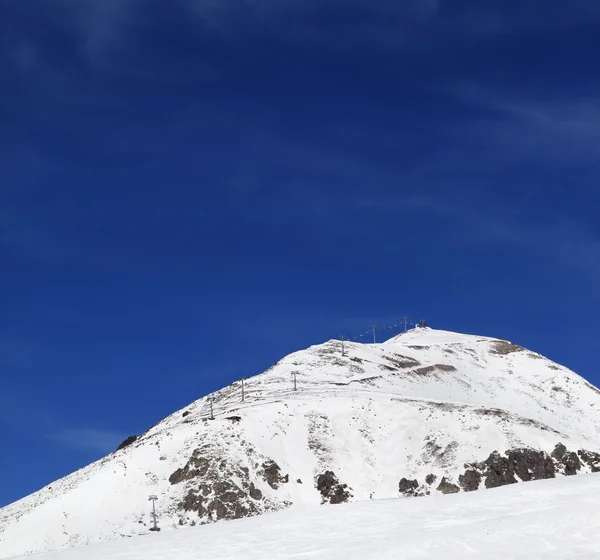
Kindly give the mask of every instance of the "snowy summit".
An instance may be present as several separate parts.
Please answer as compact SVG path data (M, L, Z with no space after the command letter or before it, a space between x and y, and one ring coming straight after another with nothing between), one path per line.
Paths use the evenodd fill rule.
M156 494L160 528L165 531L223 520L247 517L298 506L437 495L436 502L457 499L443 496L528 481L600 470L600 391L573 372L541 356L505 340L426 329L411 330L381 344L344 343L334 340L288 355L264 373L229 386L196 401L168 417L115 452L25 498L0 510L0 557L47 551L147 533L152 526L148 496Z

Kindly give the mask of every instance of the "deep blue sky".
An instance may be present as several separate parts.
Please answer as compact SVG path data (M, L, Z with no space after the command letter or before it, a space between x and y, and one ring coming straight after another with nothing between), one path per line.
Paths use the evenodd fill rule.
M600 73L600 5L597 1L323 0L2 0L0 6L0 479L1 506L105 454L130 433L138 433L187 403L242 376L259 373L287 353L344 333L360 333L373 323L390 324L405 314L441 328L509 338L551 357L598 383L600 244Z

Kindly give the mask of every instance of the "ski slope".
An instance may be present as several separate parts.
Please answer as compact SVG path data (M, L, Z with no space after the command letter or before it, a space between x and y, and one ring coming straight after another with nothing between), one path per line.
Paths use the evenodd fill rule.
M491 453L526 448L550 454L560 442L571 451L600 451L600 391L573 372L537 354L499 339L417 328L381 344L346 343L343 356L340 341L330 341L286 356L266 372L246 379L244 402L239 381L199 400L165 418L130 445L0 510L0 557L48 551L147 534L150 526L148 495L157 494L162 533L188 526L317 505L341 497L352 502L398 498L400 480L416 481L420 493L436 495L445 479L452 492L467 490L460 481L467 464L483 462ZM324 495L318 487L318 477L329 471L335 474L339 494ZM589 473L599 466L581 462L576 472ZM561 458L555 476L568 473ZM485 488L483 467L478 488ZM213 398L214 420L209 418ZM528 479L521 473L514 482Z
M487 491L409 500L396 499L331 506L297 508L263 516L145 536L35 556L41 560L197 560L204 557L213 560L279 560L284 559L373 560L463 560L471 558L491 560L565 560L594 560L600 557L600 511L597 504L600 491L600 475L594 474L508 486Z

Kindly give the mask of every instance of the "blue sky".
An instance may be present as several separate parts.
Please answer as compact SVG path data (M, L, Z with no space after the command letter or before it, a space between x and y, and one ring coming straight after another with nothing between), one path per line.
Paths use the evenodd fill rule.
M389 325L405 314L440 328L508 338L558 360L596 383L600 265L600 105L599 100L600 6L596 1L326 0L173 0L4 0L0 5L0 477L1 506L107 453L130 433L140 433L170 412L240 377L258 374L286 353L339 335L361 333L371 324Z

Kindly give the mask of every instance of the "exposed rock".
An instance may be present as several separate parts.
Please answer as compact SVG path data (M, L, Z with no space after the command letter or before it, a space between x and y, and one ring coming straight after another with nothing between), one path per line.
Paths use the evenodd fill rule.
M575 452L569 452L563 443L558 443L552 453L552 457L556 462L559 469L561 469L564 474L568 476L575 475L581 468L581 462L578 456Z
M489 351L491 354L500 355L507 355L515 352L519 352L524 350L524 348L505 340L499 340L493 342L493 349Z
M199 450L195 450L192 456L184 467L180 468L173 472L169 478L169 482L172 484L177 484L184 481L204 476L208 471L210 464L208 459L201 456Z
M451 483L444 476L436 489L444 494L449 494L458 493L460 490L459 486Z
M385 359L394 367L391 369L400 370L419 366L420 364L417 360L398 354L394 354L394 357L386 356L385 355Z
M492 488L517 483L517 481L514 475L514 468L508 458L502 456L495 450L479 467L484 469L485 483L486 488Z
M547 454L542 451L527 449L513 450L507 453L509 461L511 462L515 473L522 481L526 481L555 478L555 468L551 458Z
M419 484L417 480L409 480L405 478L402 478L399 483L399 492L405 496L409 497L413 497L417 495L418 487L419 489Z
M257 500L261 500L263 496L262 491L259 489L255 487L254 483L250 483L249 490L249 494L252 499Z
M452 372L457 371L455 366L446 364L436 364L434 367L439 370L445 372Z
M322 502L324 503L328 501L332 504L346 503L351 496L350 489L346 484L340 484L335 474L331 471L327 471L316 478L316 487L322 496Z
M280 484L289 482L289 475L281 476L280 473L281 470L278 464L271 460L268 460L262 464L261 474L269 486L274 489L278 489Z
M230 417L226 417L226 420L231 420L229 421L237 422L241 421L241 417L239 416L228 416Z
M458 479L460 487L466 492L478 490L481 480L481 474L477 471L473 469L467 469L464 474L460 475Z
M428 485L432 485L435 481L437 477L437 476L433 474L430 474L426 476L425 480Z
M427 375L434 372L436 367L432 366L427 366L425 367L419 368L413 371L416 375Z
M132 435L128 437L117 447L117 451L121 450L137 441L138 437L139 436L133 435Z
M184 418L188 416L190 413L190 411L186 411L182 413L182 417L184 417Z
M198 490L190 490L179 507L187 512L196 511L198 516L210 520L235 519L250 516L259 512L252 502L248 500L245 492L231 480L219 480L210 487L205 484L201 484Z
M589 466L590 470L594 473L596 472L600 472L600 454L584 450L579 450L578 454L582 461Z

